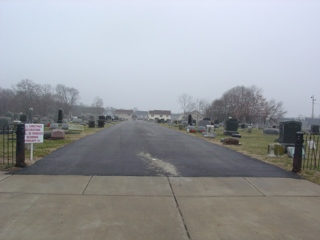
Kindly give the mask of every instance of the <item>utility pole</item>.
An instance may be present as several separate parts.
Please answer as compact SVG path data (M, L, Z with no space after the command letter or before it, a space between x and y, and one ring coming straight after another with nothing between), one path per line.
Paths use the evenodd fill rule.
M317 100L314 98L314 94L312 97L311 95L312 103L312 120L314 117L314 102Z

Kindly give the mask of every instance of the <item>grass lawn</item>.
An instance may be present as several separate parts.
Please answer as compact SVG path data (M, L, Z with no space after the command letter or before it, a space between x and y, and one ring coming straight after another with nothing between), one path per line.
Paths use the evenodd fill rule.
M172 126L168 126L169 128L177 130L185 133L191 135L201 138L213 143L230 148L234 150L242 153L249 156L260 160L277 166L283 169L288 171L292 171L293 158L289 158L287 154L280 156L268 156L268 144L274 143L276 138L278 138L278 135L268 134L264 134L262 130L258 129L252 129L251 133L246 132L245 130L239 129L239 133L241 134L240 145L225 145L219 141L222 140L220 139L230 137L223 134L224 130L223 128L215 129L216 134L217 134L215 138L205 138L199 133L187 133L186 130L179 130L178 127ZM306 179L315 183L320 184L320 170L306 170L306 169L297 174Z

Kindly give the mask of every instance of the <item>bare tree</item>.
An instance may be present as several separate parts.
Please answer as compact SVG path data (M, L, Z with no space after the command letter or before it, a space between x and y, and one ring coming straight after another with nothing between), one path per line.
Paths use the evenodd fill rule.
M70 115L72 110L72 107L77 104L77 102L79 99L79 92L77 89L60 84L58 84L55 89L56 93L56 100L59 104L60 105L59 108L62 108L66 114Z
M11 111L16 111L16 107L14 103L15 103L14 99L15 95L14 91L9 89L4 89L0 88L0 115L4 115L6 112Z
M194 107L193 97L185 93L181 95L178 98L178 102L183 112L184 116L185 116L186 113L192 111Z
M101 115L103 114L105 110L103 104L104 106L103 100L102 98L97 96L97 98L96 96L91 106L93 107L95 112L94 114Z
M229 117L233 117L238 119L243 122L252 123L263 120L264 124L267 118L273 120L282 116L285 112L282 108L282 103L272 100L268 102L262 95L262 90L254 86L248 88L243 86L238 86L231 89L224 93L222 97L213 101L211 105L206 109L206 113L212 118L216 120L223 121Z
M41 92L41 87L40 85L35 83L31 80L25 79L26 80L21 80L14 88L15 95L15 99L17 106L20 110L22 112L26 114L29 113L29 112L31 108L35 110L35 114L38 108L39 109L40 100Z
M282 102L277 102L273 99L266 103L265 108L264 123L266 124L271 123L270 124L274 123L275 124L279 118L283 117L283 115L287 112L283 109ZM267 122L268 120L268 123Z

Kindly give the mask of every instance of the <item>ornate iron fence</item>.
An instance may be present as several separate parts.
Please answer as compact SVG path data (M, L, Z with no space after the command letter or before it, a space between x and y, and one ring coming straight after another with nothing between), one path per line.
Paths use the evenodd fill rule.
M0 143L1 141L0 151L1 155L0 156L0 164L3 165L13 165L15 162L16 154L16 138L15 129L14 125L6 125L8 124L4 125L2 129L0 129Z
M304 137L304 159L302 165L302 169L307 170L320 170L320 153L319 149L320 145L320 135L312 134L305 134Z

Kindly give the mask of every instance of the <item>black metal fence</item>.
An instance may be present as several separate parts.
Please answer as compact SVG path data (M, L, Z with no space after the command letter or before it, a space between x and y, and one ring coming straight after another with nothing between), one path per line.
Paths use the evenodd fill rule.
M16 156L16 141L15 126L13 125L4 125L0 131L0 144L1 142L0 151L1 155L0 156L0 164L3 165L11 165L15 164Z
M320 145L320 135L312 134L305 134L304 137L304 142L303 146L304 150L304 154L302 164L302 169L307 170L320 170L320 153L319 149Z

